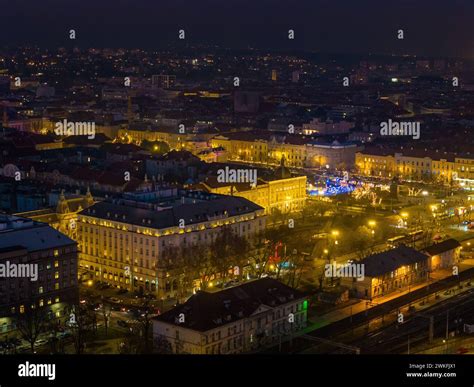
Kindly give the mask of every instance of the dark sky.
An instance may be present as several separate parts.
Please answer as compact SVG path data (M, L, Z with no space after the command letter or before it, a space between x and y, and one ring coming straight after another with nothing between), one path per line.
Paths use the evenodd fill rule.
M224 1L210 0L0 0L0 47L22 44L36 44L55 47L72 45L67 32L71 27L77 30L76 45L83 47L129 47L160 48L174 42L177 37L177 29L184 28L190 42L209 42L228 47L293 48L342 53L346 52L403 53L438 56L457 56L474 57L474 0L230 0ZM396 40L396 31L400 28L405 30L405 41ZM296 33L296 39L292 41L287 40L287 30L292 27Z

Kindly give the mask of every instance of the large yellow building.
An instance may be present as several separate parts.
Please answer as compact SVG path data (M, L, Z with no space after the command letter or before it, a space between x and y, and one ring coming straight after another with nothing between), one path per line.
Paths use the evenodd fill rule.
M243 197L255 203L264 208L266 214L272 214L276 212L287 213L303 210L306 201L307 177L303 175L294 175L283 165L276 169L273 175L263 178L259 178L256 185L245 183L220 183L215 176L209 176L197 186L203 187L207 192Z
M140 144L143 141L155 142L160 141L167 143L171 150L188 150L192 152L196 152L201 150L207 148L210 138L216 134L212 131L203 130L195 132L185 128L182 130L177 126L172 128L132 127L130 128L119 128L117 137L119 141L124 142Z
M187 291L188 295L193 289L183 289L180 279L184 268L175 268L172 261L165 252L183 247L190 247L210 244L218 235L224 226L228 226L236 234L250 240L266 228L266 219L263 208L243 198L211 195L200 192L191 192L166 206L128 201L105 201L97 203L80 213L78 221L79 266L82 271L90 274L93 279L109 283L115 286L138 291L150 292L161 298L180 297Z
M468 189L474 189L474 158L466 157L459 157L454 154L432 151L408 151L404 153L394 153L383 151L376 149L371 149L356 153L356 168L358 172L364 175L378 177L392 178L397 176L409 180L429 180L442 183L451 184L458 184Z
M340 143L336 141L329 143L303 136L268 132L252 132L231 133L214 137L210 141L212 148L222 147L226 150L228 160L255 164L276 165L284 158L287 166L293 168L312 168L345 169L353 166L356 152L359 148L353 143Z

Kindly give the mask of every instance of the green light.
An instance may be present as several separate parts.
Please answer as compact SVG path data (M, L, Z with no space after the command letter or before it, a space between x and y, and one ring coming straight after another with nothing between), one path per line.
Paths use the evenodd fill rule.
M308 302L306 299L303 303L303 310L307 310L308 308Z

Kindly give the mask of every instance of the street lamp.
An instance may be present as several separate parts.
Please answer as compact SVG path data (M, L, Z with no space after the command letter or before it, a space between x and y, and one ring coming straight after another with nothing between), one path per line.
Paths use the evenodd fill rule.
M376 225L376 221L374 220L370 220L369 219L368 224L371 229L372 238L375 238L375 232L374 228Z

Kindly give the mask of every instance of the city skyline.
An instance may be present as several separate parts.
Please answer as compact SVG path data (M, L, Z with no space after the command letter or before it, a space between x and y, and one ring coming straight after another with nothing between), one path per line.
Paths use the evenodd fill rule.
M26 7L24 3L4 4L2 8L4 19L0 28L2 45L35 44L52 47L70 46L89 47L120 47L158 49L166 47L177 48L184 46L184 42L177 40L178 29L187 31L186 44L216 45L232 48L246 48L251 47L284 50L292 49L334 53L360 53L462 57L473 58L473 49L470 43L474 30L468 18L473 6L469 1L446 2L442 1L394 2L381 3L371 0L356 3L349 1L328 2L323 0L296 4L280 1L267 1L257 3L241 0L223 4L213 0L199 5L192 2L161 2L157 4L143 0L131 2L98 3L87 0L66 5L55 0L49 0L49 3L40 5L33 1ZM67 40L69 29L75 29L77 34L76 41ZM406 33L403 41L397 40L397 32L401 28ZM289 29L295 30L295 39L290 41L286 37ZM261 22L268 18L272 23Z

